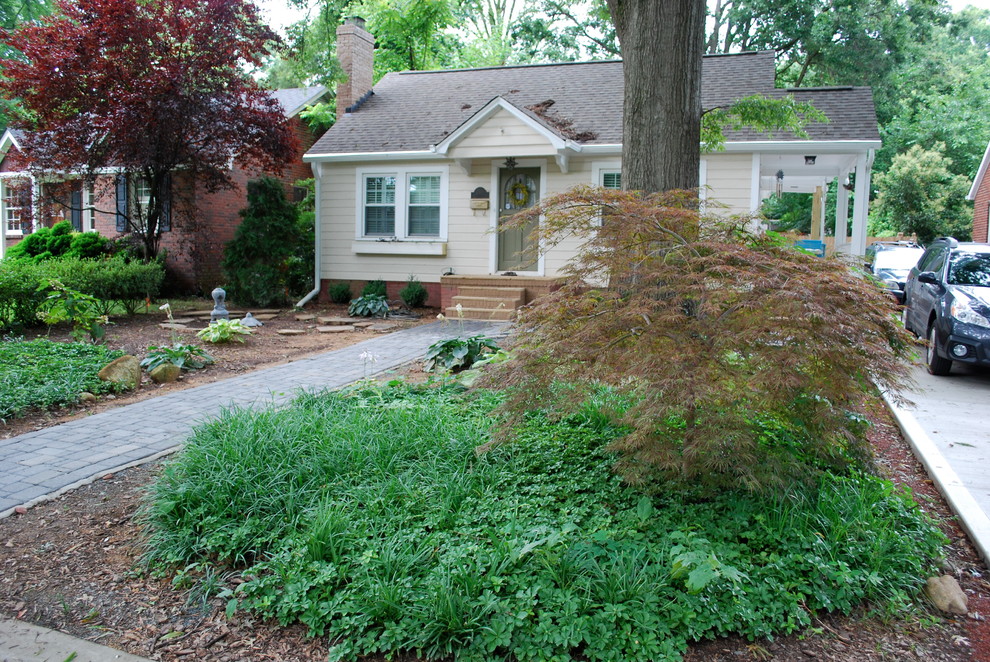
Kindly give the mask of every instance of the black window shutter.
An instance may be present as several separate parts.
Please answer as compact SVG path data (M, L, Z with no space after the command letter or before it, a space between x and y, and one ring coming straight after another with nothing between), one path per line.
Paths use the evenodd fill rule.
M75 231L80 232L83 230L82 225L82 190L75 190L71 192L70 201L70 214L72 227Z
M161 203L161 216L159 222L159 227L162 232L166 232L171 231L171 176L166 174L164 186L164 194Z
M127 179L126 175L121 174L116 176L115 185L116 183L116 231L122 233L128 231L128 221L127 214L128 210Z

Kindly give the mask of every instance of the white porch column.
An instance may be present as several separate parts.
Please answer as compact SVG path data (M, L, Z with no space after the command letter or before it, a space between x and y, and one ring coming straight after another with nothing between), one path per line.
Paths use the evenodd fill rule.
M0 179L0 261L5 257L5 252L7 229L6 196L6 181Z
M871 169L873 158L873 149L866 153L860 154L857 159L856 168L852 233L850 253L857 256L865 255L866 241L867 220L871 174Z
M849 191L845 188L844 184L850 173L844 171L839 174L837 182L836 216L835 223L835 252L848 254L850 250L850 246L848 236L848 213Z
M762 201L760 182L761 162L761 154L755 151L752 155L751 177L750 186L750 211L754 212L759 211Z

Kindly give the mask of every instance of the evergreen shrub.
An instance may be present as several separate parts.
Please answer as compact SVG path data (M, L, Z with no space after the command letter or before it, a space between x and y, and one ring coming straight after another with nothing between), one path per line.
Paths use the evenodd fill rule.
M226 244L222 266L226 277L227 291L230 298L242 305L268 306L285 304L289 298L289 267L300 239L297 208L286 199L282 183L273 178L268 177L248 182L248 207L240 212L242 219L233 240Z
M411 308L416 308L423 307L428 299L429 293L419 280L415 276L410 275L407 285L401 290L399 294L404 303Z
M387 297L387 290L385 281L381 279L375 279L367 282L362 291L361 295L362 297L371 296L376 296Z
M328 296L333 303L338 304L345 304L350 302L352 295L349 282L344 281L339 281L329 285L328 290Z

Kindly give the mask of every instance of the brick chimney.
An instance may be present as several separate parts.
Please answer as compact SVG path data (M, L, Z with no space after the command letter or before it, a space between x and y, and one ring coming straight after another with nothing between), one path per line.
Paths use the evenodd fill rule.
M358 17L349 17L336 29L337 41L337 55L347 80L337 85L336 117L339 121L349 108L360 101L373 87L373 65L374 37L365 28L365 19Z

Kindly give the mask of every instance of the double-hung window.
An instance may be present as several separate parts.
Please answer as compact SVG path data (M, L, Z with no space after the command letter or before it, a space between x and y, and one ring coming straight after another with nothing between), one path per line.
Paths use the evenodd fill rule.
M608 170L602 169L600 173L601 180L598 184L606 189L615 190L621 190L621 171L617 169L615 170Z
M23 180L8 180L2 180L2 203L3 211L1 220L3 225L2 229L5 234L18 236L22 234L25 221L29 218L30 204L29 184Z
M400 169L388 172L359 171L359 185L358 238L379 239L441 241L446 240L446 205L447 173L445 169Z

